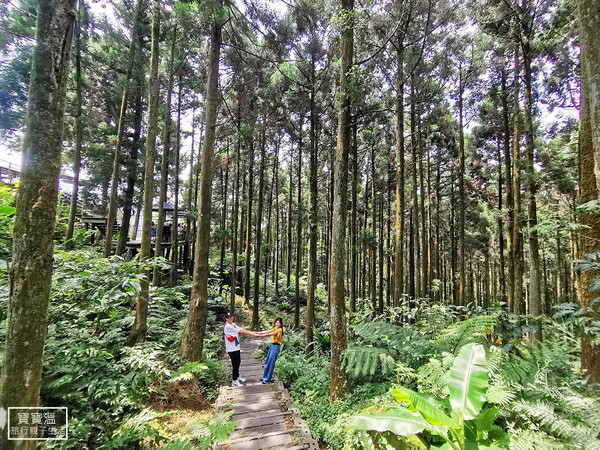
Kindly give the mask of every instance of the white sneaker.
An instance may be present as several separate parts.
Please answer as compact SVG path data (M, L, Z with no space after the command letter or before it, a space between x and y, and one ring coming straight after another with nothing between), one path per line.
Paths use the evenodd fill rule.
M241 377L240 375L237 380L242 383L245 383L246 381L246 379Z
M244 385L238 380L233 380L231 386L234 387L241 387Z

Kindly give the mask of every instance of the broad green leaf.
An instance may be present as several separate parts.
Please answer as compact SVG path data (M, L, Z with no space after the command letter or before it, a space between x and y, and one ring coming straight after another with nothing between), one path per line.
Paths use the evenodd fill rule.
M398 387L392 390L392 394L397 401L409 403L415 409L432 425L436 426L439 425L453 428L457 428L459 425L457 421L447 415L434 404L424 396L405 387Z
M475 419L475 424L477 428L477 435L478 439L484 438L484 433L488 432L493 424L497 416L499 411L499 407L495 407L482 411Z
M485 359L485 352L483 346L479 344L468 344L463 346L455 360L448 377L448 385L450 393L449 397L451 406L453 410L462 413L465 420L471 420L476 417L485 402L485 395L488 385L488 370L484 367Z
M402 436L407 436L419 433L426 428L430 428L430 424L418 413L414 413L402 408L394 408L387 411L379 413L365 413L356 415L351 418L351 424L361 430L372 430L382 432L389 431Z

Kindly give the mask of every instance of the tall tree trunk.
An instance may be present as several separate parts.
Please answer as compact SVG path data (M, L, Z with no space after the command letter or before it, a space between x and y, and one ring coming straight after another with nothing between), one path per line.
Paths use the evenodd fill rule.
M499 273L498 279L500 287L499 297L500 301L506 301L506 291L505 268L506 263L505 258L504 222L502 217L503 203L503 181L502 148L500 136L497 141L497 148L496 157L498 161L498 210L499 214L497 220L498 233L499 265L498 269Z
M585 80L587 92L589 92L589 109L591 128L594 159L594 168L597 187L598 192L600 193L600 36L598 30L600 30L600 5L597 0L578 0L578 19L580 35L581 55L582 64L581 65L582 72L581 77Z
M522 164L520 146L520 108L519 104L520 78L520 68L518 47L515 51L514 71L515 69L514 90L513 139L513 173L512 184L514 211L513 235L512 239L513 247L514 282L513 283L513 312L521 314L525 314L525 307L523 289L524 259L523 252L523 238L521 220L521 188L520 173Z
M237 279L237 264L238 242L238 223L239 201L240 168L240 147L241 147L239 139L236 143L235 162L236 160L236 174L234 182L234 193L232 217L232 260L231 281L230 304L230 311L234 313L235 306Z
M148 114L144 179L144 186L142 232L139 257L141 264L150 257L151 239L152 206L154 194L154 170L158 121L159 84L158 71L161 4L161 0L154 0L151 23L151 46L150 69L148 84ZM134 323L127 341L128 346L144 341L147 330L147 322L149 295L149 274L140 281L140 291L136 303L136 313Z
M142 127L143 111L143 82L144 84L143 74L139 74L136 78L136 98L135 98L133 126L134 128L130 150L129 165L126 183L125 196L123 207L123 217L120 234L116 251L116 255L122 255L126 250L126 245L128 241L135 190L135 185L138 175L138 170L137 165ZM137 225L133 237L136 238L137 230ZM138 220L139 218L139 207L138 210Z
M75 114L75 144L73 162L73 180L68 223L65 241L65 248L68 250L73 249L74 245L73 239L77 209L79 186L83 127L82 106L82 86L81 63L81 49L82 43L81 32L82 20L84 13L84 2L80 0L78 4L78 16L76 21L75 38L75 73L76 91Z
M276 213L275 222L275 258L273 268L273 273L274 295L275 299L279 299L279 273L281 249L280 228L279 186L279 147L278 145L277 157L275 165L275 179L274 183L275 195L275 215Z
M111 184L107 220L107 224L104 251L104 256L107 257L111 255L112 251L113 223L116 223L117 203L117 191L120 178L121 155L125 121L125 116L127 107L129 92L129 86L135 61L135 56L137 44L138 24L138 13L143 1L138 0L136 11L136 17L132 27L130 45L128 58L128 66L125 78L125 84L122 91L121 102L118 121L116 141L111 180Z
M595 176L594 161L596 150L592 132L592 120L591 97L594 93L588 78L589 70L586 65L592 63L582 48L581 95L581 104L579 138L579 205L598 199L599 192ZM582 211L577 215L579 223L585 226L579 231L578 248L578 258L584 258L588 254L598 253L600 249L600 214L593 212L589 213ZM577 290L579 301L582 308L591 308L590 318L595 321L600 320L598 305L593 303L598 293L592 290L592 284L599 274L598 270L587 270L580 273L578 277ZM583 336L581 344L581 367L589 375L591 384L600 382L600 346L596 345L590 336Z
M309 224L309 245L308 268L306 318L305 322L306 330L306 354L309 355L313 352L313 329L315 317L314 313L315 297L315 293L317 282L317 247L318 231L317 227L318 213L318 182L316 133L315 88L315 62L313 57L311 60L311 81L310 104L310 135L309 190L310 201Z
M186 240L184 248L184 256L183 256L185 267L185 273L189 273L190 266L189 261L190 258L191 232L192 221L189 213L191 210L193 202L194 169L194 154L195 144L194 140L195 136L195 107L192 110L192 126L190 152L190 163L189 161L190 170L188 178L188 184L187 197L184 202L186 213L186 223L187 227L186 234Z
M172 94L174 79L174 71L173 71L177 33L177 27L174 27L171 48L168 71L168 80L166 88L166 95L165 116L163 134L163 150L161 164L161 171L160 186L158 204L158 217L156 226L155 257L162 257L164 253L163 239L165 238L164 233L164 227L166 219L166 212L164 208L167 198L171 144L171 128L172 118L171 114L172 98ZM158 286L161 274L158 264L153 268L152 286ZM170 241L176 230L172 228L168 238ZM171 241L164 244L170 245Z
M297 190L297 204L296 227L296 253L295 276L295 297L294 320L294 327L298 330L300 323L300 282L302 259L302 204L302 185L301 181L302 167L302 148L303 144L302 133L302 129L305 115L301 114L300 117L299 131L298 152Z
M178 276L179 256L179 184L180 158L181 136L181 120L182 98L182 74L180 70L178 78L177 112L176 133L176 140L174 150L175 151L174 156L175 163L174 174L174 205L172 228L172 258L171 279L171 283L175 284Z
M254 265L254 273L255 275L253 289L253 300L252 329L259 329L259 309L260 287L260 268L261 258L262 236L262 224L264 193L265 149L266 151L266 124L263 123L262 135L260 141L260 159L259 174L258 201L256 215L256 241Z
M403 283L404 273L404 262L403 239L405 223L404 214L405 200L404 179L405 175L404 152L404 75L403 71L404 61L404 34L402 33L398 39L397 50L396 99L396 115L395 130L396 134L395 157L396 170L395 171L396 192L395 213L395 233L394 256L394 289L393 302L394 306L398 306L400 301L401 294L404 289Z
M247 209L246 218L245 259L244 282L244 303L248 308L250 305L250 291L251 285L250 281L251 275L251 250L252 228L252 215L253 193L253 189L254 181L253 177L254 157L254 147L253 136L249 136L248 176ZM259 250L255 249L255 254Z
M342 355L347 345L345 295L345 248L347 205L348 159L350 139L351 97L349 91L348 77L353 61L353 54L354 0L342 0L340 13L345 15L345 25L341 32L340 80L338 98L338 129L334 165L334 194L332 223L330 276L329 285L331 302L330 313L331 335L331 369L330 402L344 396L346 389L346 374L342 367Z
M194 275L188 316L179 351L180 355L185 359L191 361L199 361L202 356L203 345L208 309L208 288L211 210L214 150L216 123L219 99L219 64L222 36L222 24L215 11L211 31L209 65L206 94L206 110L204 148L202 152L201 169L201 183L198 198L198 227L196 235L197 244L194 259ZM211 4L217 12L222 6L222 0L216 0Z
M466 294L465 290L466 286L465 259L465 189L464 185L465 173L465 147L463 110L464 88L463 70L461 64L459 70L459 95L458 99L459 117L459 144L458 167L458 195L459 199L458 212L458 268L459 274L458 301L458 305L466 305Z
M229 174L229 139L227 139L226 146L226 152L225 173L223 178L222 193L222 205L223 203L221 214L221 229L224 234L226 232L227 216L227 202L228 196ZM222 280L224 276L224 261L225 257L226 243L225 234L221 238L220 255L219 272ZM221 292L222 287L220 287Z
M289 288L291 284L291 272L292 250L292 224L293 192L293 173L292 154L290 148L289 176L289 199L288 203L287 240L287 248L286 255L287 259L286 270L286 288L290 289ZM290 147L293 148L293 140Z
M429 263L428 254L427 215L425 206L426 190L424 172L424 164L425 154L423 140L422 121L419 119L417 126L418 161L419 172L420 198L420 206L419 206L421 221L421 286L420 290L423 297L429 298Z
M351 261L350 284L350 311L354 313L356 310L357 286L357 277L358 249L357 238L358 228L357 217L358 185L359 181L358 172L358 155L356 142L357 128L357 124L353 123L352 130L353 137L351 147L352 180L351 193Z
M73 32L75 6L73 0L39 0L37 4L36 46L33 53L28 103L23 144L20 181L21 185L17 197L13 241L12 266L10 272L10 291L7 314L8 321L1 378L0 405L4 414L10 406L33 407L39 405L39 399L43 362L43 352L48 323L47 319L53 264L53 242L58 193L57 179L60 173L64 106L69 59ZM35 449L38 442L31 440L8 440L9 424L0 432L0 447L4 449Z
M514 303L514 260L513 256L514 250L513 238L514 232L514 198L512 186L512 160L510 142L510 125L509 116L508 93L506 82L506 74L504 68L502 68L501 75L501 94L503 125L503 143L505 170L506 194L506 205L507 209L506 220L506 249L507 277L505 289L506 300L511 307Z
M420 289L421 283L420 248L420 236L418 190L418 147L417 136L418 120L416 110L416 93L415 87L416 77L413 75L411 86L411 109L410 113L411 117L411 139L412 161L412 208L413 214L411 231L413 235L411 251L414 254L412 272L414 279L410 281L414 288L411 287L412 294L411 297L415 298L423 295Z
M537 206L536 202L537 184L535 166L535 156L534 152L535 140L533 125L533 99L532 92L531 51L528 38L524 37L525 40L522 44L523 53L525 100L525 130L528 197L529 258L529 276L530 280L529 289L529 314L535 317L539 316L544 312L542 303L540 286L541 280L540 265L539 242L537 228ZM536 336L539 340L541 337L541 332L537 332Z

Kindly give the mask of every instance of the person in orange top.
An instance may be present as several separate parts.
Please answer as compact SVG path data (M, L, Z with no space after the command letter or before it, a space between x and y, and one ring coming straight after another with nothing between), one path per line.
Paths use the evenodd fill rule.
M264 367L264 372L262 378L262 383L265 384L271 383L276 361L280 351L283 331L283 322L281 316L275 320L273 329L268 331L258 332L255 334L260 337L272 336L271 344L269 348Z

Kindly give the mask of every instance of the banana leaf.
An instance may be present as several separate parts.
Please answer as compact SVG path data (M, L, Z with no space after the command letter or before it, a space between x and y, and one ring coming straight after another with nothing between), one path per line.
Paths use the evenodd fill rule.
M448 416L440 409L423 395L404 387L400 386L392 390L392 394L398 402L405 402L409 404L412 410L418 411L431 425L438 426L438 425L448 427L453 429L459 427L458 421Z
M414 435L431 426L420 414L411 412L404 408L393 408L384 412L374 413L364 413L356 415L352 417L350 423L358 429L363 430L370 430L382 432L386 431L390 431L398 435L405 436Z
M463 346L455 360L448 377L448 385L450 393L449 398L451 406L453 410L462 414L465 420L471 420L475 418L481 410L486 400L485 396L488 386L488 371L484 366L486 354L483 346L479 344L468 344Z

